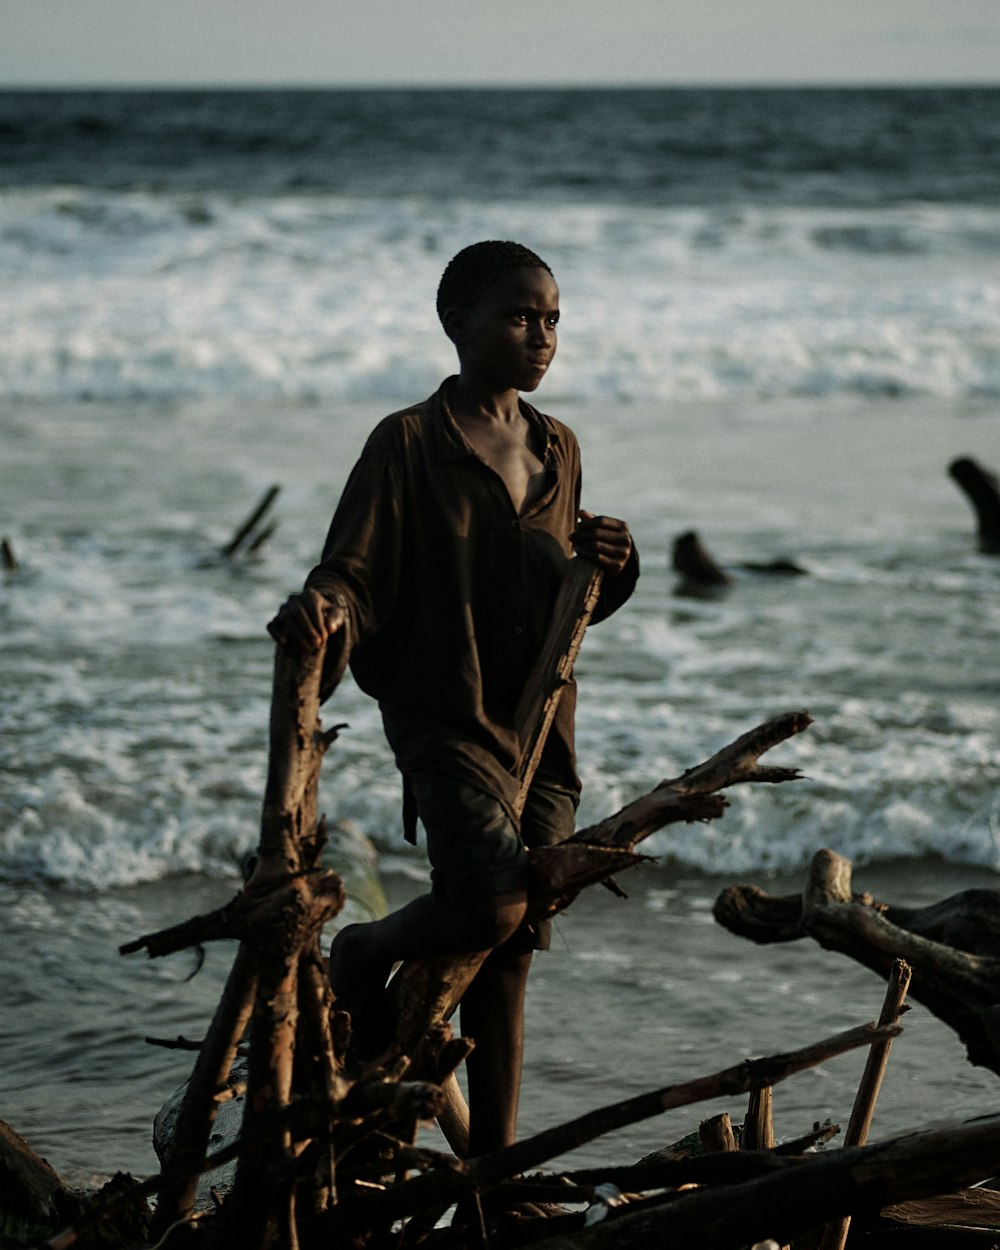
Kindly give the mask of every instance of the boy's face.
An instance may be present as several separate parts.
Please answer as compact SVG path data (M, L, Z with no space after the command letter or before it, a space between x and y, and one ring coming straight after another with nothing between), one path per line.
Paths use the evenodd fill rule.
M457 348L463 373L471 375L498 393L511 390L533 392L541 382L556 351L559 314L559 292L553 277L544 268L524 267L505 274L479 296L473 305L461 310L450 310L445 325Z

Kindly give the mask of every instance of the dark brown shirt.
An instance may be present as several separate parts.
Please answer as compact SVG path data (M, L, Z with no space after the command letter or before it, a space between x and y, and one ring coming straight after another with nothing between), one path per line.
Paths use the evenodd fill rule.
M547 477L542 495L519 516L500 477L474 452L447 408L448 381L427 401L385 418L374 430L349 478L331 524L321 563L309 573L306 584L331 597L342 595L355 635L350 667L360 688L379 701L387 738L403 774L432 767L464 779L498 797L510 811L517 789L518 738L513 726L514 709L544 637L565 564L572 554L569 536L577 524L581 482L579 447L570 428L522 403L523 412L532 425ZM575 686L564 691L539 773L578 791L573 738ZM608 578L594 620L607 616L630 596L639 572L635 554L618 577Z

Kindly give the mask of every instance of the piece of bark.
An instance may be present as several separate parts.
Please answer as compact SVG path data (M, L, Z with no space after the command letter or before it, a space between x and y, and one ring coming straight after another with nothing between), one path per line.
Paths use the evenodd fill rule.
M521 743L521 758L518 769L520 785L514 806L518 814L522 812L564 690L571 680L573 670L586 630L599 601L604 576L597 565L580 557L568 562L552 612L552 622L515 711L514 721Z

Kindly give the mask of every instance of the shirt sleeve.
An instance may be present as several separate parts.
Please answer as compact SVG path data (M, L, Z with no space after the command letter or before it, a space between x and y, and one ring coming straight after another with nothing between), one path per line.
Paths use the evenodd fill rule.
M398 596L401 545L402 507L397 458L391 431L383 424L375 429L348 479L330 525L320 562L308 573L305 584L343 607L349 617L351 644L357 646L379 631L394 607Z

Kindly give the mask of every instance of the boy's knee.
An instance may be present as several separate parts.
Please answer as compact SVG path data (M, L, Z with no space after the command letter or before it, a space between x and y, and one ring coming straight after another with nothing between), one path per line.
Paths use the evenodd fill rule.
M483 941L482 949L491 949L504 944L518 929L525 919L527 899L523 890L515 893L496 896L484 902L482 906L476 910L477 922Z

